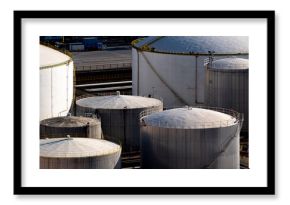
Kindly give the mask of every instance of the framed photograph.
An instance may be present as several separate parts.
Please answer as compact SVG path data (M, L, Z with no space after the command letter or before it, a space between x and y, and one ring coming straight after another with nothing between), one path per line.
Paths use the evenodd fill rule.
M239 195L244 194L275 195L275 11L14 11L14 194L82 194L101 195L105 194L130 195L199 195L210 194Z

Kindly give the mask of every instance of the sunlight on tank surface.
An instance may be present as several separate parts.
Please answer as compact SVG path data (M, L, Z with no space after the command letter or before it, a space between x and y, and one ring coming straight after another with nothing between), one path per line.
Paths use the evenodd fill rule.
M83 138L71 138L69 135L65 138L41 139L40 142L40 168L43 169L108 169L121 168L120 156L121 152L121 147L118 145L108 141L99 139Z
M40 104L40 121L44 119L61 116L66 116L70 110L73 98L73 63L72 59L68 56L58 51L48 47L40 45Z
M162 112L151 114L140 119L141 141L141 168L166 169L201 169L205 168L212 169L238 169L240 165L239 154L239 140L240 124L239 113L233 111L222 109L210 110L210 109L185 107L167 110Z
M244 36L153 36L139 39L132 42L132 89L133 95L159 97L163 99L164 106L169 108L175 106L194 105L204 103L205 99L205 71L204 66L210 57L214 57L214 59L219 59L231 56L235 56L247 59L249 54L248 43L248 37Z

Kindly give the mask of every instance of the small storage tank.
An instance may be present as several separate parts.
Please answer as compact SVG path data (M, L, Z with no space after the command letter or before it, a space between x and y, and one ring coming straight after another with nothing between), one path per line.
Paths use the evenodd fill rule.
M143 39L138 39L132 42L132 95L145 96L151 95L153 97L157 96L163 98L164 107L166 108L204 103L205 83L205 72L204 65L214 53L215 60L232 56L237 56L241 58L248 58L248 36L151 36Z
M108 169L121 168L120 156L121 152L121 147L118 145L108 141L99 139L83 138L72 138L69 137L65 138L41 139L40 142L40 168L43 169Z
M136 96L120 95L118 91L117 95L109 96L88 97L88 98L81 99L76 102L77 106L77 115L86 115L86 113L92 113L97 115L101 117L103 136L104 134L104 139L109 140L122 145L123 152L132 152L140 150L140 137L139 118L139 114L143 111L150 113L164 110L163 109L163 103L158 99Z
M71 107L73 99L73 84L74 68L72 59L68 56L58 51L42 45L40 45L40 121L44 119L61 116L66 116L68 113Z
M178 108L151 114L142 118L140 123L141 131L141 164L142 168L164 169L201 169L205 168L216 169L238 169L240 165L239 152L239 137L240 125L239 114L233 111L222 109L218 111L200 108L189 108ZM228 114L220 112L220 111L227 112Z
M80 117L72 116L67 116L63 117L58 117L46 119L41 121L40 124L40 137L41 139L48 138L62 138L68 135L72 137L76 137L93 138L101 139L102 137L101 123L99 119L95 118Z
M244 120L242 128L242 131L248 132L248 106L249 84L248 80L249 74L249 65L247 59L239 58L226 58L224 59L219 59L207 64L206 75L206 105L214 107L219 107L236 110L237 111L244 114Z

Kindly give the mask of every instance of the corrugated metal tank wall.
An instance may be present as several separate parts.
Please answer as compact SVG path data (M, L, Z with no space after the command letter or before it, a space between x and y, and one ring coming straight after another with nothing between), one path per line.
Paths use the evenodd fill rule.
M95 118L76 117L72 116L67 116L69 117L63 117L51 118L44 120L43 119L40 123L40 137L41 139L50 138L62 138L68 136L66 135L70 135L70 137L75 137L92 138L101 139L102 137L101 123L99 119Z
M237 131L238 125L225 128L199 129L176 129L147 126L141 126L141 160L142 158L141 167L147 169L200 169L204 168L217 169L239 169L239 134ZM224 146L223 143L230 140L232 139L229 146L224 153L222 151Z
M56 139L40 139L40 168L43 169L117 169L121 168L121 162L120 158L121 152L121 147L115 144L108 142L104 140L84 138L60 138ZM100 143L100 145L97 144ZM106 144L106 146L103 145Z
M91 157L71 158L54 158L40 157L40 169L120 169L121 167L121 162L119 156L115 155L108 155L106 156Z
M141 151L141 167L145 169L230 169L239 169L240 165L239 145L240 127L240 120L238 112L230 111L233 115L225 114L221 112L213 111L206 109L195 108L191 110L186 108L180 108L154 113L145 117L141 118L140 125Z
M77 105L77 115L80 116L86 115L88 113L92 113L96 114L101 117L102 127L103 134L105 139L116 143L122 145L123 152L131 152L140 150L140 135L139 118L139 114L143 111L150 110L154 110L154 112L162 111L163 107L162 104L159 106L147 108L123 109L95 109L84 107Z
M210 106L227 108L232 109L244 114L244 120L242 128L242 131L248 132L248 124L249 118L248 114L249 112L248 107L249 83L248 79L249 75L248 69L212 69L208 64L206 71L206 105Z

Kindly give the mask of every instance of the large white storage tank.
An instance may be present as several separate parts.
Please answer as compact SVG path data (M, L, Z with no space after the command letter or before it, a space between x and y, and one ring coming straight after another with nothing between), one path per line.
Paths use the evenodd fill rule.
M243 58L248 58L248 37L238 36L163 36L161 37L149 37L142 39L138 39L132 42L132 63L133 95L159 97L163 98L164 107L174 107L184 105L192 105L204 103L205 81L205 72L204 65L213 54L215 59L224 58L227 56L237 56Z
M121 168L120 153L121 155L121 147L118 145L108 141L99 139L83 138L72 138L68 137L64 138L40 139L40 168L43 169L108 169Z
M248 106L249 84L248 80L249 74L249 64L247 59L237 58L226 58L222 59L216 60L207 64L206 68L206 90L205 103L209 106L217 107L221 107L235 110L240 113L244 114L244 123L243 121L242 131L248 132Z
M109 140L122 145L123 152L134 152L140 150L140 136L139 119L139 115L142 111L146 111L148 113L157 112L163 110L163 103L157 99L137 96L121 95L118 93L117 95L109 96L104 96L92 97L81 99L76 102L77 106L77 115L86 115L86 113L90 113L95 114L101 118L102 129L104 137L104 139Z
M240 165L239 150L239 141L240 123L239 114L233 111L222 109L218 111L200 108L189 108L180 108L172 109L161 112L151 114L142 118L140 123L141 129L141 164L142 168L164 169L201 169L205 168L214 169L238 169Z
M68 135L72 137L76 137L81 138L79 137L101 139L102 137L101 123L100 120L95 117L91 118L83 117L69 116L66 116L62 117L58 117L46 119L41 121L40 124L40 137L41 139L48 138L62 138Z
M72 59L68 56L58 51L42 45L40 45L40 120L55 117L62 116L66 116L70 110L73 98L73 74L74 76L73 67L73 63Z

